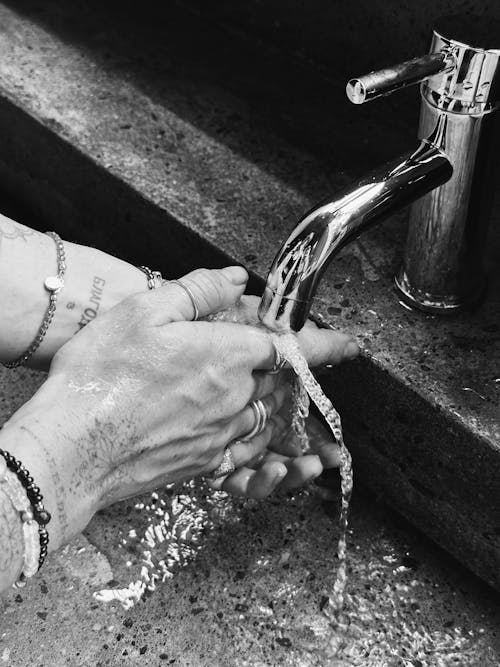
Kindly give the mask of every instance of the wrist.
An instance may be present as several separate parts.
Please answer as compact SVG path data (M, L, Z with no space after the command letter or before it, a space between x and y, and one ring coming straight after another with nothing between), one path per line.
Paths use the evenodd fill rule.
M56 311L43 342L39 349L28 363L33 367L46 368L54 355L60 348L86 325L115 306L126 297L147 290L147 279L143 272L133 265L96 249L71 243L65 241L66 267L65 284L58 296L58 301Z
M130 295L147 290L147 278L137 267L98 250L63 240L61 253L49 235L35 232L0 215L0 231L5 228L5 238L13 241L3 251L0 266L0 301L2 305L2 326L0 332L0 359L4 362L12 362L27 352L41 335L38 348L28 360L27 365L43 368L47 367L56 351L85 325ZM46 279L60 274L64 254L66 259L62 277L64 285L57 293L56 308L50 311L53 294L47 292Z
M49 377L32 399L13 415L0 431L0 448L7 451L25 466L42 494L45 508L51 515L51 520L47 528L49 535L49 551L55 550L67 542L84 529L98 508L97 499L86 489L74 490L74 480L78 462L72 442L72 436L75 430L76 422L67 411L62 412L57 405L60 394L57 380Z
M71 243L66 243L67 265L67 279L65 288L61 295L61 307L58 314L61 324L64 317L65 327L61 326L62 339L67 340L98 316L106 312L130 295L148 290L147 279L143 272L134 265L96 249Z

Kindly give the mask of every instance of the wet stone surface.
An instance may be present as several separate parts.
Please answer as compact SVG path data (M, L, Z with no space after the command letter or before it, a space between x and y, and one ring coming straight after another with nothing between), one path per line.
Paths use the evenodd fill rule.
M202 515L202 530L183 537L193 548L171 568L171 577L127 612L117 604L101 604L92 595L103 588L119 588L138 578L141 565L140 543L128 537L131 529L140 537L157 518L144 507L151 503L151 496L118 504L95 517L85 533L62 550L50 555L40 575L21 591L11 591L0 604L0 665L24 666L169 664L184 667L267 667L382 666L498 665L500 658L500 597L372 496L355 485L348 542L349 578L342 632L333 633L322 611L335 578L339 506L339 478L333 470L321 483L295 495L277 496L263 502L241 502L190 484L179 491L184 499L183 514L186 525ZM1 370L0 375L0 422L30 396L45 376L33 372ZM174 553L179 545L164 541L155 551L157 559ZM157 495L169 508L173 493L161 489ZM332 642L338 642L338 656L330 658Z
M7 664L25 666L27 655L34 665L134 664L141 655L147 655L148 664L244 666L307 665L497 665L500 658L499 598L384 508L360 492L355 496L349 541L349 579L344 632L338 636L341 648L335 661L325 652L333 636L322 610L335 577L338 504L335 500L324 502L314 489L294 497L274 498L262 503L241 503L222 498L205 502L210 525L201 539L197 555L146 599L125 613L119 606L96 603L91 593L106 585L125 585L138 571L138 562L126 547L117 548L118 538L132 528L145 527L144 514L125 504L103 513L93 521L85 537L50 558L41 576L22 592L12 592L2 607L0 658Z
M35 212L66 238L91 243L167 272L176 270L181 257L184 269L201 262L239 261L263 278L290 225L312 204L378 162L411 147L415 128L402 127L391 103L385 100L363 112L340 105L334 110L320 98L325 87L313 85L318 97L296 94L294 69L289 67L289 91L323 116L313 124L305 111L303 118L324 144L320 160L269 132L263 108L274 118L283 93L271 75L264 84L251 56L233 60L225 39L214 39L205 26L172 18L152 24L151 17L114 12L99 4L24 1L0 6L2 29L0 78L2 127L0 165L3 183L26 199L28 191ZM495 221L488 247L490 286L485 302L475 312L444 321L400 309L392 289L392 277L399 264L404 240L405 214L401 214L344 251L323 280L315 307L331 323L358 338L365 355L346 372L335 401L345 395L354 414L349 445L358 451L358 475L372 483L424 530L485 576L498 582L500 429L499 226ZM362 416L369 443L361 443L354 428ZM224 88L227 80L243 82L236 95ZM212 249L200 261L201 240ZM169 590L164 606L169 609L176 595ZM63 633L54 618L53 636L61 638ZM438 500L429 493L429 484L440 492ZM223 46L212 62L215 43ZM489 562L477 563L486 551ZM331 128L324 143L323 127Z

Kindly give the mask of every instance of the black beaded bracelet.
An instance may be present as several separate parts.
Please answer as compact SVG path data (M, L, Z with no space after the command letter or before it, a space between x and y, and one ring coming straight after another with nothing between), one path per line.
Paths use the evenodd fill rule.
M8 468L15 474L21 483L25 490L33 510L33 515L38 524L39 528L40 550L39 565L38 569L40 569L47 555L49 539L48 531L45 527L51 519L51 515L45 508L43 504L43 497L38 486L34 482L33 478L22 464L9 453L4 450L0 449L0 454L4 459Z

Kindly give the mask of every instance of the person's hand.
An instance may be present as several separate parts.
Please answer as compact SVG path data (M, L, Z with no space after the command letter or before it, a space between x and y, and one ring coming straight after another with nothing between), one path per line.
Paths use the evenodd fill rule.
M310 452L303 454L301 447L291 427L291 402L289 394L287 399L270 421L273 432L265 451L256 458L226 477L211 483L212 488L221 489L233 495L256 498L264 498L276 488L274 481L277 475L281 475L280 490L288 490L300 487L317 477L327 468L339 467L340 453L338 445L333 442L331 436L316 425L310 441ZM337 363L355 358L360 353L357 345L348 335L327 329L321 329L309 320L304 327L297 335L302 352L311 367ZM256 297L244 296L236 305L217 315L220 319L224 318L230 321L258 324L257 311L260 300ZM285 381L291 383L293 373L285 368L281 373Z
M39 442L37 447L26 446L26 438L18 444L13 453L24 463L36 480L53 479L51 486L38 482L48 498L49 509L62 525L60 543L80 531L98 509L119 500L171 482L208 474L220 464L227 445L251 432L255 424L255 415L249 404L258 399L262 400L271 419L287 399L289 389L279 376L266 373L274 363L273 345L267 333L255 327L226 322L188 321L194 316L193 304L182 286L174 282L161 288L128 298L89 325L59 350L53 360L48 378L40 390L10 421L5 429L12 442L15 429L23 429ZM243 269L234 267L217 271L200 270L183 277L180 282L190 289L201 318L227 307L239 299L245 288L247 275ZM272 438L271 422L252 442L234 446L232 451L236 466L240 467L261 453ZM268 487L278 484L282 478L278 473Z

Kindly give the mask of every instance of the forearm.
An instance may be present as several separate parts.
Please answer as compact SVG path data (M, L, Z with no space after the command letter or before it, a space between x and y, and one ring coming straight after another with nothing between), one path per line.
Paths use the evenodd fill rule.
M46 447L42 448L33 436L29 427L30 421L20 417L14 425L7 424L0 431L0 448L21 461L41 491L45 508L54 517L49 524L49 548L54 549L64 542L64 534L68 529L65 505L59 506L60 485L53 482L59 476L57 464L52 472L49 464L55 463ZM23 567L24 555L26 548L22 526L21 512L14 507L14 497L3 480L0 484L0 591L4 590L18 580ZM0 455L0 464L4 464L4 459ZM21 489L20 481L18 477L19 489Z
M2 316L0 320L0 361L9 361L16 358L28 348L37 334L47 308L49 295L43 284L46 278L57 274L56 251L54 241L46 235L14 222L0 215L0 302L2 306ZM48 366L55 352L87 323L116 304L127 296L147 289L146 276L134 266L98 250L64 241L67 268L63 288L59 294L55 314L41 345L27 365L44 368Z

